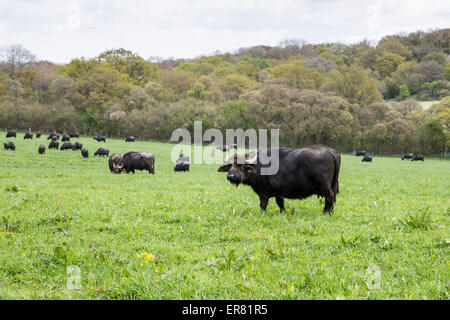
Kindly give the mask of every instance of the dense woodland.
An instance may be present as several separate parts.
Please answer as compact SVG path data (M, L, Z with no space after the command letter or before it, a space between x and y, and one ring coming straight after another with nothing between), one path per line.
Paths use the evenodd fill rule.
M409 152L419 152L425 154L444 154L450 144L450 28L425 32L385 36L376 44L366 40L353 44L329 43L311 44L301 40L285 40L275 47L261 46L240 49L233 53L218 53L189 60L162 59L155 57L147 59L125 49L109 50L92 59L76 58L65 65L57 65L48 61L38 61L32 52L20 45L3 46L0 50L0 127L6 129L67 132L76 131L86 134L104 134L111 136L133 135L144 139L169 140L172 130L182 127L193 130L193 120L202 120L204 130L213 127L224 130L228 128L280 128L281 145L298 146L322 143L344 151L363 149L382 154ZM427 110L423 110L419 100L441 100Z

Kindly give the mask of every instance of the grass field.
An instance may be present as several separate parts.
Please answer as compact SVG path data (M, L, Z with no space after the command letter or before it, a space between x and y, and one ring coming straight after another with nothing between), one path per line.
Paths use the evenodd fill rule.
M0 150L0 163L0 299L449 299L450 267L449 257L450 237L450 161L435 159L418 162L411 162L389 157L374 157L373 163L360 163L361 157L343 154L340 178L340 191L333 216L322 215L323 201L314 196L304 200L286 200L287 213L280 213L273 198L266 212L260 211L258 198L249 187L241 186L237 188L228 183L225 174L217 172L218 165L191 165L190 173L173 173L170 160L171 144L152 142L126 143L122 140L107 139L106 144L97 142L90 137L72 140L82 142L90 151L90 159L83 159L79 151L46 150L46 155L38 155L37 150L39 144L49 145L46 136L23 141L23 132L15 139L5 138L5 132L0 132L0 142L15 141L16 151ZM109 171L106 158L93 157L94 150L105 145L113 152L151 151L156 157L155 176L139 170L136 174L113 175Z

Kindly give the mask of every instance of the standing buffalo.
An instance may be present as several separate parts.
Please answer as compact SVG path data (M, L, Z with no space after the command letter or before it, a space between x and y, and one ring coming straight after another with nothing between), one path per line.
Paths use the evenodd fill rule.
M40 138L41 136L41 132L39 131L37 132L36 133L36 138Z
M65 142L60 148L60 150L68 150L73 148L73 144L69 142Z
M357 150L355 153L356 156L364 156L366 153L366 151L362 150Z
M155 157L151 153L145 152L129 152L124 154L118 165L115 167L114 172L117 173L121 173L123 170L126 174L130 172L135 173L135 170L148 170L150 174L154 174L154 169Z
M89 154L88 149L83 148L81 151L81 153L83 157L84 158L88 158L89 156Z
M33 134L29 132L26 132L24 136L24 139L33 139Z
M402 160L406 159L409 160L413 158L413 154L408 154L406 153L402 156L401 160Z
M368 155L364 155L363 160L362 158L361 162L372 162L372 157Z
M59 135L55 133L50 133L48 137L47 136L47 140L59 140Z
M190 163L189 162L189 156L184 156L182 153L177 160L175 165L174 170L176 172L188 171L189 172Z
M339 191L338 182L341 158L338 152L328 147L321 145L314 145L305 148L295 149L283 147L255 151L249 154L241 155L235 154L231 159L227 159L227 164L219 168L218 172L228 172L227 179L237 186L242 183L250 186L259 197L261 210L266 210L270 198L275 197L280 210L284 212L284 198L293 199L302 199L314 194L325 198L324 212L331 213ZM277 173L264 175L262 169L270 166L272 162L265 164L260 158L270 157L278 152L279 167Z
M59 143L57 140L52 140L49 145L49 147L48 145L49 149L58 149Z
M133 136L127 136L125 140L125 142L135 142L135 137Z
M10 149L11 150L15 150L15 146L13 142L5 142L4 145L4 149L6 150Z
M79 142L74 142L76 143L72 144L72 149L73 151L80 150L82 149L83 145L83 144Z
M93 139L98 141L99 142L101 141L106 142L106 140L105 136L101 136L99 135L93 138Z
M16 139L16 132L14 131L8 131L6 135L6 138L15 137Z
M414 155L412 159L410 160L413 161L424 161L424 156L422 155Z
M71 132L73 133L69 133L69 137L72 138L79 138L79 133L77 132Z
M108 156L109 154L109 149L103 148L99 148L94 154L94 156Z
M70 137L67 135L63 135L62 139L60 140L63 142L65 142L68 141L66 142L70 141Z
M123 155L124 154L112 154L109 158L109 168L111 172L115 172L114 171L116 167L122 159Z
M41 144L38 148L38 153L41 154L45 154L45 146Z

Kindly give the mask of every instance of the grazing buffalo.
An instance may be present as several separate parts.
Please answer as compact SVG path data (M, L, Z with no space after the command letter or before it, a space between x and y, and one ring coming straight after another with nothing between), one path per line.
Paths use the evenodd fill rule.
M184 156L182 153L176 161L176 163L174 169L175 172L182 172L187 171L189 172L190 163L189 162L190 159L189 156Z
M38 148L38 153L41 154L45 154L45 146L41 144Z
M372 157L368 155L364 155L363 160L362 158L361 162L372 162Z
M69 137L72 138L79 138L79 133L77 132L71 132L73 133L69 133Z
M8 131L6 135L6 138L15 137L16 139L16 132L14 131Z
M402 160L406 159L409 160L413 158L413 154L408 154L406 153L402 156L401 160Z
M36 138L40 138L41 136L41 132L39 131L37 132L36 133Z
M356 156L364 156L366 153L366 151L362 150L357 150L355 153Z
M101 141L106 142L106 140L105 136L101 136L99 135L93 138L93 139L98 141L99 142Z
M129 152L124 154L119 162L119 164L115 167L114 172L116 173L120 173L123 171L126 173L132 172L134 174L136 170L148 170L150 174L154 174L154 169L155 157L151 153L145 152Z
M70 141L70 137L67 135L63 135L62 139L61 140L62 142L66 142Z
M94 156L108 156L109 154L109 149L103 148L99 148L94 154Z
M48 137L47 136L47 140L59 140L59 135L55 133L50 133Z
M424 156L422 155L414 155L412 159L410 160L413 161L424 161Z
M73 151L80 150L83 148L83 144L79 142L74 142L76 143L72 144L72 149Z
M59 142L56 140L52 140L49 144L48 148L51 149L58 149L59 145Z
M114 172L115 168L119 163L122 160L123 154L112 154L109 158L109 168L111 172Z
M227 145L220 145L222 146L218 146L217 149L222 151L225 152L229 150L231 148Z
M81 151L81 155L82 153L83 158L87 158L89 157L89 153L88 149L83 148Z
M218 172L228 172L227 179L237 186L242 183L250 186L259 197L261 210L266 210L270 197L275 197L280 210L284 212L284 198L293 199L303 199L314 194L325 198L325 206L323 211L331 214L336 200L336 196L339 191L338 181L341 158L338 152L328 147L321 145L315 145L298 149L283 147L254 151L249 154L241 155L236 154L227 159L227 164L219 168ZM265 155L270 158L274 153L275 157L278 151L278 171L273 174L263 174L262 168L270 167L272 162L266 164Z
M68 150L73 148L73 144L69 142L65 142L60 148L60 150Z
M135 137L133 136L127 136L125 140L125 142L135 142Z
M11 150L15 150L15 146L13 142L5 142L4 145L4 149L6 150L10 149Z
M33 139L33 134L29 132L26 132L24 136L24 139Z

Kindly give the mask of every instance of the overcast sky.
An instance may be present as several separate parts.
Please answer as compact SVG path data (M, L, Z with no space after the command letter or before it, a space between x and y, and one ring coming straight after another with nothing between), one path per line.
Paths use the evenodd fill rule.
M296 0L134 0L130 1L108 0L0 0L0 46L20 43L33 52L38 58L60 63L69 62L72 58L83 57L91 58L108 49L124 48L132 51L147 59L151 56L190 58L204 54L210 54L217 50L231 53L239 48L262 44L275 46L283 39L304 39L311 43L316 43L337 41L351 44L363 39L378 40L384 35L421 30L450 27L450 0L372 0L366 1Z

